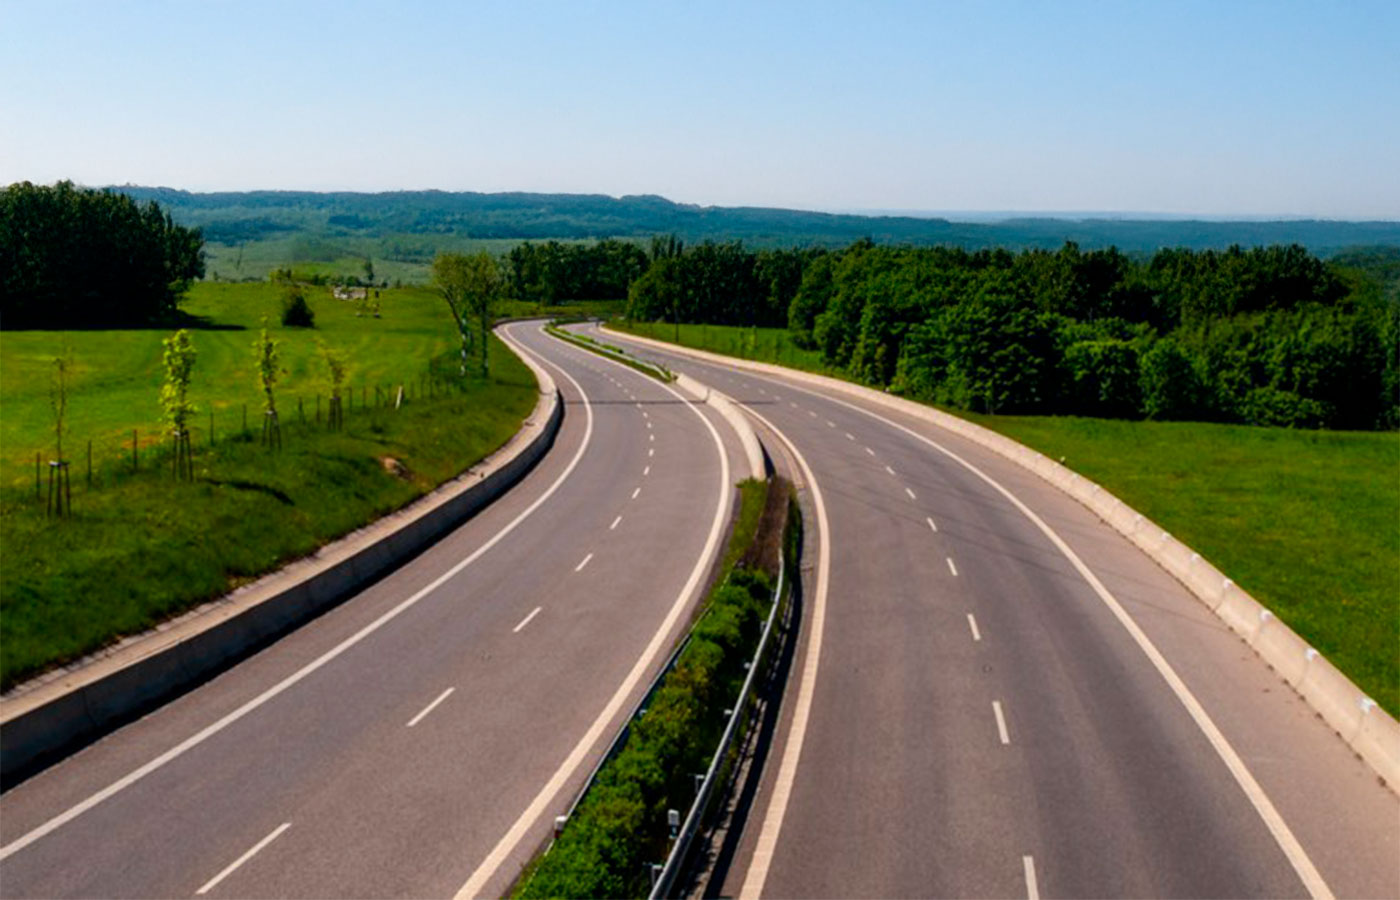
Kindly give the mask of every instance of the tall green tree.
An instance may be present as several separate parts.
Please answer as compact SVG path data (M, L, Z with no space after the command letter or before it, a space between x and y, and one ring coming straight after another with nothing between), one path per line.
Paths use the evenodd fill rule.
M433 261L433 277L435 285L449 306L461 338L461 373L465 376L472 338L471 329L474 320L477 329L480 371L482 375L488 374L487 337L503 283L500 267L491 255L483 251L475 254L439 253Z

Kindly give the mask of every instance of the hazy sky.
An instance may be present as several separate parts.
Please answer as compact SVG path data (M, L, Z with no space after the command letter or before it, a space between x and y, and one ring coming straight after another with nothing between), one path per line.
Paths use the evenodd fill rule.
M0 0L0 181L134 183L191 189L508 190L663 195L682 202L828 209L1100 210L1400 218L1400 2L1235 2L819 3L667 3L268 2Z

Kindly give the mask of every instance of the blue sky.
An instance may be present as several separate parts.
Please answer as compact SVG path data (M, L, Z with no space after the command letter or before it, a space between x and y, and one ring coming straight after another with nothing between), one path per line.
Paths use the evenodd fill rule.
M670 3L224 2L88 2L0 0L0 181L161 184L193 190L277 189L548 191L620 194L657 193L682 202L829 209L1102 211L1400 219L1400 2Z

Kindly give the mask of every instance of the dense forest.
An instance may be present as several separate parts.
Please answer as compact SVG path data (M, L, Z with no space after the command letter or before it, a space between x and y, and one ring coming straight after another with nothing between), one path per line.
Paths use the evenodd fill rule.
M1280 221L1225 221L1022 218L991 223L973 223L907 216L871 216L751 207L715 207L676 203L659 196L452 192L326 193L266 191L218 193L195 193L165 188L123 186L117 189L142 202L158 201L179 223L200 227L208 241L232 245L303 233L324 238L380 238L392 235L451 235L476 239L567 240L615 238L645 239L658 234L675 234L687 242L740 240L757 247L823 246L834 249L866 237L878 243L955 246L970 250L1000 247L1054 249L1070 240L1086 248L1118 247L1125 252L1152 252L1164 246L1223 249L1233 244L1252 245L1299 243L1322 255L1357 244L1400 244L1400 222Z
M825 363L864 383L952 407L983 412L1197 420L1343 429L1400 428L1400 299L1385 273L1398 253L1390 248L1350 257L1350 265L1324 262L1298 245L1213 250L1165 249L1138 261L1113 248L1087 251L1070 242L1055 252L892 247L861 240L841 250L751 250L736 242L685 247L675 240L653 242L650 267L631 287L627 315L639 319L790 328L797 343L820 350Z
M154 200L143 205L120 192L77 189L69 181L41 187L25 182L0 189L0 327L66 329L143 325L171 317L189 281L203 276L202 238L198 229L179 226Z

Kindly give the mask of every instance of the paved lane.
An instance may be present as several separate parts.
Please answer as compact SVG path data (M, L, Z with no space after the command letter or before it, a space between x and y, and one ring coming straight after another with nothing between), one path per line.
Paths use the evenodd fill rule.
M784 719L738 857L722 893L782 896L1026 896L1031 893L1076 896L1293 896L1307 893L1295 862L1315 866L1326 886L1344 896L1400 896L1400 803L1257 657L1151 561L1068 497L997 456L916 420L862 410L777 377L753 375L648 348L637 352L724 389L772 422L807 460L827 506L832 558L817 680L780 826L775 828L773 794L785 749L796 739L792 725L801 668L815 638L805 634L784 702ZM931 438L982 470L1046 522L1158 648L1258 782L1303 851L1291 859L1205 733L1107 604L1043 531L993 486L919 437ZM765 829L776 838L770 855L754 852Z
M541 335L533 325L508 326L509 335L554 365L568 408L557 444L537 470L496 504L395 574L210 683L0 797L0 884L5 896L415 896L449 896L465 882L552 778L559 785L487 886L500 892L568 801L616 722L609 702L634 696L661 658L648 657L697 593L687 589L706 568L734 492L713 424L656 382ZM282 684L287 686L239 718L40 838L19 847L33 831ZM293 683L286 683L414 597L414 603ZM484 553L479 551L514 521L514 530ZM575 753L591 728L599 738Z

